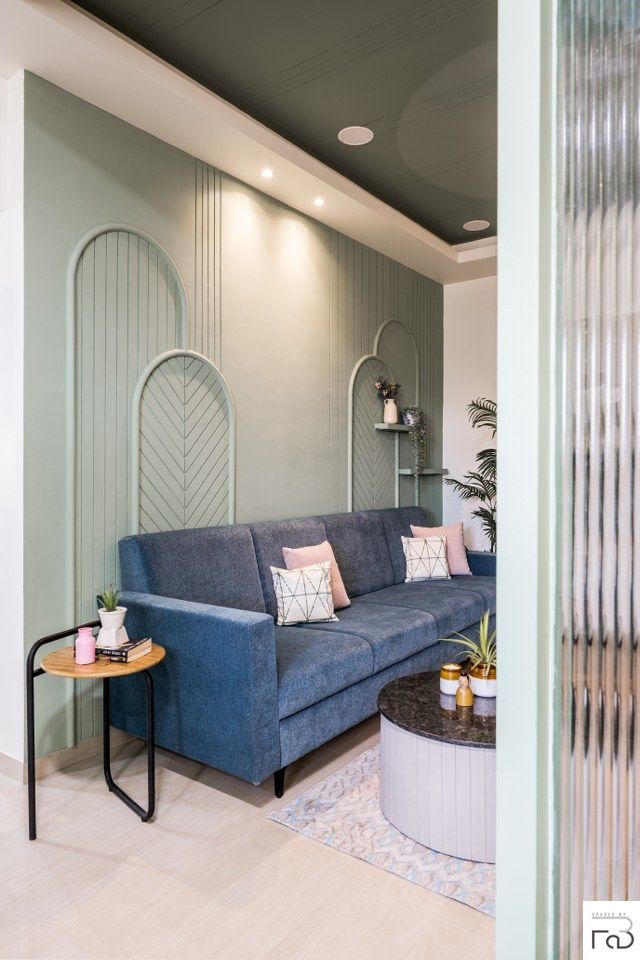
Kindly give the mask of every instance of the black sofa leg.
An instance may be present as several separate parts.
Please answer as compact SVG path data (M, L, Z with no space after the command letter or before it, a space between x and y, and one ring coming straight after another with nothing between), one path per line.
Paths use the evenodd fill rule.
M274 786L275 796L279 799L283 797L284 791L285 777L285 773L286 767L282 768L274 773Z

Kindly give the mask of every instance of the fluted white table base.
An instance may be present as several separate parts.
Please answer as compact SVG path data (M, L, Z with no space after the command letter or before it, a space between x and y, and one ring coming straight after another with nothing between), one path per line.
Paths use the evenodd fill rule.
M383 814L401 832L423 845L455 857L490 863L495 863L496 816L496 759L495 748L468 747L442 742L408 732L381 716L381 806Z

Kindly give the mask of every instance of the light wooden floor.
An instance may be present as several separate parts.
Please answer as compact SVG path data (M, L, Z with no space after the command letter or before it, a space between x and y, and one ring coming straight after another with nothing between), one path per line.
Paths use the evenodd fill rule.
M475 911L304 837L266 819L268 813L375 743L378 736L377 720L371 719L292 766L284 800L274 799L269 781L258 788L165 752L158 752L158 805L155 823L143 824L119 801L107 793L99 762L84 762L38 782L39 839L29 844L26 831L26 788L0 776L0 958L32 958L213 958L219 960L349 960L360 957L366 960L489 960L493 955L493 921ZM145 795L144 756L130 746L121 751L113 770L123 787L140 799Z

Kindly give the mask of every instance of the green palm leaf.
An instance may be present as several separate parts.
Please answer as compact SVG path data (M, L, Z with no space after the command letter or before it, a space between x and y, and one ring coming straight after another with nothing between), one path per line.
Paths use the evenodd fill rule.
M497 474L497 452L495 448L485 448L476 454L476 470L469 471L462 480L451 478L445 478L445 482L452 486L463 502L478 501L480 505L472 514L480 519L482 528L488 539L492 551L496 550ZM497 430L497 402L484 398L479 398L469 403L467 407L470 425L475 428L487 427L495 438Z
M477 472L485 478L494 482L496 477L497 457L497 453L496 448L487 448L480 451L476 454L477 468Z
M475 428L486 427L492 430L492 436L495 437L497 429L497 404L493 401L483 398L479 398L469 403L467 409L471 426Z

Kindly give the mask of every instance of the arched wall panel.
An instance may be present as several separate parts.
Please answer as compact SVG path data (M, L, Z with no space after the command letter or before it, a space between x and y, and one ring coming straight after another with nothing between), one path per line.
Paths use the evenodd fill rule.
M413 381L384 352L392 334L397 331L405 341L407 335L395 323L384 326L390 319L399 319L414 338L419 359L419 405L424 410L428 432L428 465L442 465L442 413L443 363L442 290L441 286L349 238L331 231L330 388L330 447L335 453L331 460L330 495L331 510L349 509L349 450L351 443L348 409L349 401L349 375L363 355L378 353L374 345L377 334L384 327L380 343L382 354L402 383ZM421 503L434 524L440 522L442 507L442 478L434 477L422 482L420 488ZM412 485L403 480L400 485L400 503L411 503L413 499ZM408 443L404 438L400 444L401 466L409 466L411 461ZM416 402L413 396L401 396L401 405ZM395 446L392 437L386 437L390 446Z
M75 271L75 604L78 621L94 615L96 589L118 580L117 540L129 532L129 498L128 494L131 402L138 378L153 356L184 343L186 327L186 306L181 281L167 256L151 241L133 232L111 229L94 236L82 250Z
M74 396L70 443L74 464L73 504L74 530L74 614L76 623L95 617L97 591L119 580L117 541L130 532L130 497L129 492L132 400L140 375L155 355L185 343L187 324L186 298L180 277L167 255L148 238L127 229L107 228L93 232L80 249L76 262L71 264L73 291ZM76 699L76 728L81 737L93 735L97 729L91 685L83 685Z
M397 474L394 444L389 442L389 437L374 428L375 423L381 419L381 403L374 384L381 379L394 379L390 369L382 359L374 355L367 355L359 361L353 371L350 386L351 435L350 440L350 498L349 509L357 510L390 507L395 505L397 488Z
M132 480L132 531L144 533L216 525L233 522L234 508L234 443L234 420L231 396L225 381L215 366L203 356L187 351L175 351L157 359L143 375L134 399L134 422Z
M414 334L404 321L394 316L384 321L378 329L373 346L373 353L384 359L390 367L394 369L402 385L399 406L419 405L420 391L420 359Z

